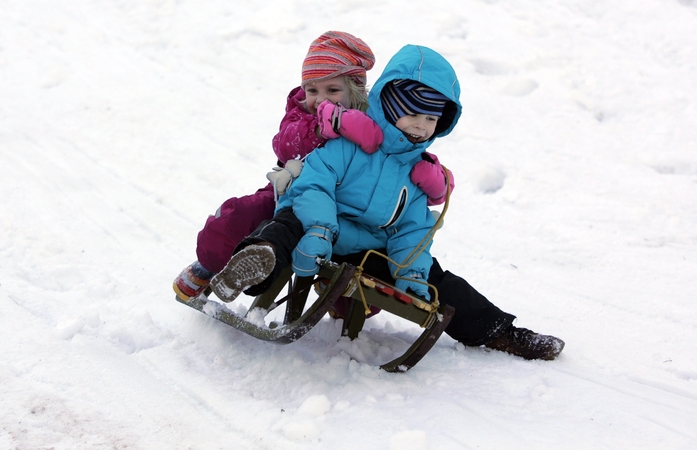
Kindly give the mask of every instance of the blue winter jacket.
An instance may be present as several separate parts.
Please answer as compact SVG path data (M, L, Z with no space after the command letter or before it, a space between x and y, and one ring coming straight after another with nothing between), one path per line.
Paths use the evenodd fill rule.
M291 185L286 195L280 198L277 211L290 206L307 231L312 226L327 227L334 235L333 254L345 255L372 249L386 249L389 257L398 263L402 263L429 232L435 221L427 206L427 197L410 179L410 171L433 140L417 144L411 143L402 132L386 120L379 94L386 83L396 79L414 79L437 90L451 99L446 108L446 114L439 120L434 138L448 135L457 122L461 112L459 83L452 67L440 54L426 47L406 45L392 58L370 92L368 114L383 130L384 140L377 153L367 154L355 144L343 138L331 140L322 148L316 149L307 157L301 174ZM397 271L397 277L415 272L427 280L432 260L428 246L409 267ZM396 266L390 264L391 272L395 274Z

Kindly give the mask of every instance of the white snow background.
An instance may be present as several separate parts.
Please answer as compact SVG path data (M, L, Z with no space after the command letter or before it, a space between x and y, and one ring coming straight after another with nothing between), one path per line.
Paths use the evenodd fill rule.
M500 449L697 449L697 0L549 0L307 1L79 0L0 0L0 449ZM301 63L312 40L329 29L348 31L366 40L378 57L368 82L376 80L389 58L406 43L426 45L442 53L456 67L462 87L463 116L454 133L430 147L456 175L456 187L443 229L436 236L433 252L444 267L462 276L501 308L518 316L517 325L561 337L568 345L556 362L531 361L480 348L466 348L445 335L415 368L404 374L387 374L375 365L399 354L421 329L384 313L368 321L361 337L353 342L340 338L340 323L326 317L306 337L285 347L259 341L174 301L171 281L195 256L196 236L206 218L228 197L251 193L266 183L265 174L276 163L270 144L283 114L287 92L299 84Z

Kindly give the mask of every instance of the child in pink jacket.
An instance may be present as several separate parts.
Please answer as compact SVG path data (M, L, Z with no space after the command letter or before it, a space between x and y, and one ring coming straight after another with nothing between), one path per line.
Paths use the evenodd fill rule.
M373 67L375 59L371 49L360 39L348 33L329 30L312 43L302 66L302 85L292 90L287 98L286 111L272 145L280 166L266 176L272 182L251 195L230 198L224 202L214 215L209 216L197 239L197 260L182 271L172 284L177 296L185 300L198 295L207 287L213 275L221 271L231 257L236 246L263 221L273 217L276 196L284 193L287 186L300 172L303 158L316 148L321 147L330 139L342 136L357 144L368 153L375 152L382 141L382 131L364 112L367 108L366 72ZM411 179L428 195L430 206L445 202L446 185L445 171L435 155L425 154L425 159L414 167ZM455 186L450 172L451 188Z

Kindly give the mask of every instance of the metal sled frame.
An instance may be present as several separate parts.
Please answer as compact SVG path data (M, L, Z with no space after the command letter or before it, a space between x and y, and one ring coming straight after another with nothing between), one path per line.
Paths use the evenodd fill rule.
M345 263L340 265L323 260L319 274L315 277L294 277L290 268L286 269L267 292L255 298L245 318L235 314L216 301L209 299L210 291L187 302L177 299L184 304L259 339L281 344L287 344L300 338L319 322L340 296L351 298L347 316L344 320L342 334L352 339L357 337L365 322L367 306L371 305L415 323L425 329L422 333L402 356L380 366L384 370L391 372L405 372L419 362L434 345L452 318L455 310L448 305L432 305L418 298L398 290L392 286L365 274L358 274L355 266ZM261 312L264 317L284 303L286 308L282 324L259 325L250 320L250 314ZM317 300L305 310L308 294L318 280L322 286ZM288 295L276 300L286 284L288 288Z

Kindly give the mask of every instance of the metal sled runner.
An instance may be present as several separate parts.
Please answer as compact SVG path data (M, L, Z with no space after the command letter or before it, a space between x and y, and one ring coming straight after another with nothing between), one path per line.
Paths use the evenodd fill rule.
M322 261L320 273L315 277L293 277L291 269L287 268L269 290L255 299L244 317L237 315L219 303L208 298L210 291L187 302L176 298L179 302L184 304L259 339L281 344L287 344L300 338L316 325L340 297L350 297L348 312L343 325L342 334L352 339L356 338L364 325L369 306L374 306L421 326L424 330L404 354L380 367L389 372L404 372L417 364L434 345L452 318L455 310L448 305L438 303L437 299L432 303L398 290L393 286L363 273L353 265ZM273 322L267 326L258 316L266 316L284 303L286 307L282 324ZM318 297L309 307L305 308L309 293L314 288L318 289ZM280 293L287 284L288 294L277 300Z

